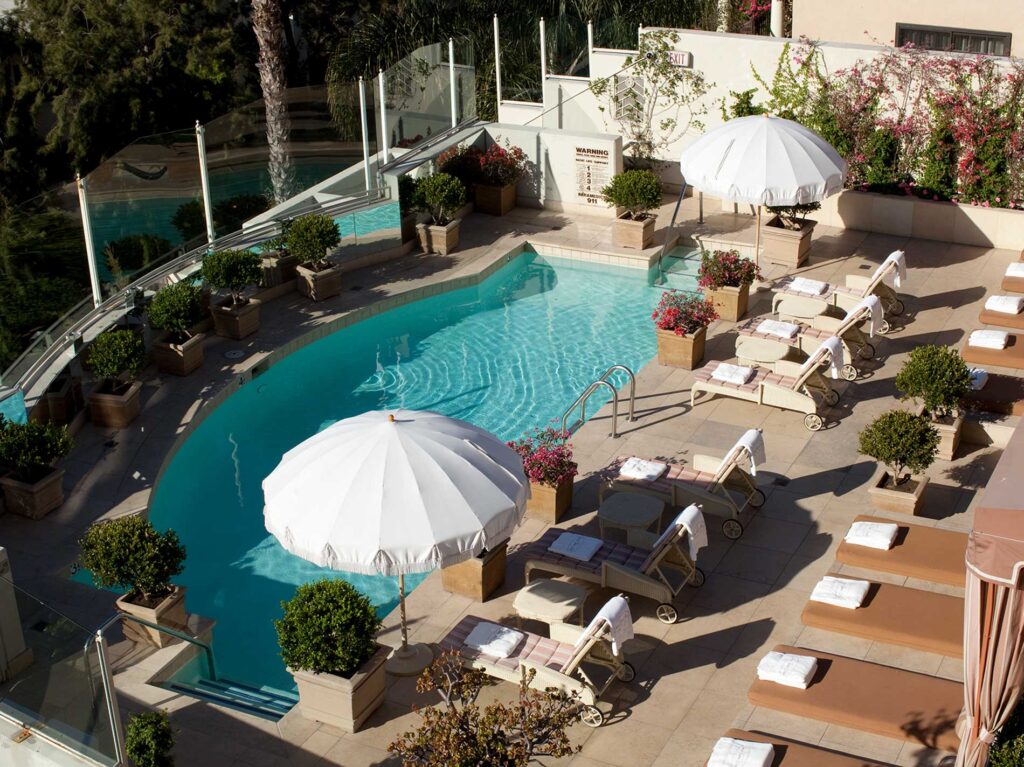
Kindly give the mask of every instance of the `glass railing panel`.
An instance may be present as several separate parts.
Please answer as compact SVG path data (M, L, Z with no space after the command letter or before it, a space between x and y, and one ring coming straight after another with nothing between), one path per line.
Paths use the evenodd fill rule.
M448 51L447 43L439 43L421 47L384 71L385 112L387 117L387 133L386 140L388 147L409 148L415 147L435 134L451 127L451 90L449 82Z
M338 226L341 240L335 259L338 263L353 262L402 244L400 208L397 201L386 200L378 204L372 205L352 213L336 216L334 220Z

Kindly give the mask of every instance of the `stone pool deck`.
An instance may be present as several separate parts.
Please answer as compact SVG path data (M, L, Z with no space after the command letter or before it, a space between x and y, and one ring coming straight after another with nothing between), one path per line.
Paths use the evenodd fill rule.
M610 720L597 731L578 725L572 735L583 751L562 763L581 767L703 764L716 738L732 725L762 730L893 764L922 767L939 763L944 755L910 744L752 707L745 696L759 658L776 643L790 643L955 679L961 678L960 661L803 627L799 615L817 578L834 569L834 550L855 515L871 511L866 489L876 464L857 453L857 432L880 412L898 405L892 380L910 349L927 342L958 346L973 327L984 299L1019 253L818 227L810 262L801 272L823 281L871 269L896 247L907 250L910 274L903 293L908 310L891 334L877 341L878 354L856 383L840 383L841 402L827 412L827 428L813 435L802 427L800 415L721 398L689 405L690 373L649 363L637 375L637 421L620 421L620 438L611 438L608 407L582 427L573 440L581 469L573 510L561 527L595 529L596 481L591 474L620 453L685 460L697 452L722 452L748 427L764 428L768 462L758 474L768 502L748 520L741 540L728 542L710 517L711 544L699 557L708 583L680 594L681 621L672 627L657 622L650 600L632 599L637 635L627 652L639 675L631 684L614 683L603 706ZM411 256L351 275L344 295L316 306L293 294L266 305L261 332L243 342L209 340L205 368L188 379L173 379L146 374L143 415L131 429L108 433L86 425L67 464L68 503L45 520L33 522L8 515L0 518L0 543L10 550L15 582L87 626L96 625L112 611L111 596L65 579L83 529L99 517L141 510L168 454L203 405L231 391L262 358L360 307L484 271L524 241L564 250L604 251L608 259L631 257L608 249L610 221L520 210L503 219L472 215L463 226L463 248L450 256ZM387 702L358 734L350 735L304 720L295 712L274 723L141 684L149 658L123 641L116 646L123 709L158 704L172 712L180 765L397 765L385 749L394 736L417 724L410 705L431 702L415 694L413 679L390 680ZM498 596L481 605L443 592L436 573L414 592L408 602L413 640L436 641L467 612L496 619L510 616L513 594L522 583L522 561L515 549L542 534L545 526L529 518L513 537L506 583ZM999 454L995 446L962 445L957 460L933 465L921 523L962 530L970 527L973 506ZM704 230L742 244L753 239L748 217L711 216ZM712 328L706 358L731 359L735 332L723 321ZM770 292L752 294L751 315L768 310ZM487 697L511 699L516 686L505 684L487 690ZM394 645L398 640L394 613L381 639ZM696 201L687 199L680 219L696 219ZM242 348L246 358L231 364L222 353ZM587 604L588 618L599 605L602 595L594 593ZM917 581L914 587L957 592ZM770 268L765 277L781 277L782 269ZM661 221L672 215L667 202Z

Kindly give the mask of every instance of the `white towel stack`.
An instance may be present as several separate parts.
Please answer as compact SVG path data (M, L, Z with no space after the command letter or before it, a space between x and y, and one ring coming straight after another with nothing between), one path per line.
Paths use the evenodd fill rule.
M881 523L861 521L856 521L851 525L850 529L844 538L845 543L883 550L888 550L892 548L898 533L898 525L893 523Z
M800 328L797 324L782 322L775 320L767 319L759 323L756 328L756 332L767 335L771 335L786 340L791 340L796 336Z
M971 378L971 389L977 391L982 390L987 383L989 376L988 372L981 368L971 368L969 371Z
M975 330L970 334L967 345L976 347L997 350L1005 349L1008 342L1009 336L1007 332L994 330Z
M771 651L765 655L759 663L757 669L757 675L760 680L773 682L795 688L806 689L813 678L817 667L817 661L815 657Z
M906 280L906 269L905 252L898 250L893 252L888 256L879 269L879 271L888 269L892 269L892 280L895 287L900 288L904 280Z
M1020 314L1024 306L1024 297L1001 295L993 295L988 298L985 303L984 308L989 311L1013 315Z
M629 457L622 465L619 471L619 476L626 479L649 481L656 480L664 474L668 467L667 463L646 460L636 457Z
M1005 276L1010 277L1024 278L1024 262L1017 261L1009 264L1005 272Z
M588 634L603 622L607 622L610 630L610 642L613 653L617 656L621 655L622 645L634 637L633 620L626 599L621 596L615 596L610 599L598 612L577 641L576 646L583 642Z
M847 313L846 317L858 317L865 313L869 319L869 336L873 337L881 331L883 316L884 312L879 297L875 295L870 295L863 299Z
M819 602L842 608L851 609L859 608L862 604L870 587L870 583L866 581L841 578L830 576L824 576L815 586L810 597L811 601Z
M794 277L788 286L791 291L813 295L821 295L828 289L828 283L801 277Z
M765 450L762 431L756 428L747 430L738 440L735 446L737 448L741 448L746 451L750 461L751 467L751 474L756 476L757 467L758 463L763 464L766 460Z
M484 654L500 658L508 658L515 650L525 637L523 633L489 622L480 622L472 630L463 642L464 646L470 647Z
M567 532L562 534L547 548L551 552L585 562L589 561L602 545L602 541L599 539Z
M712 373L711 377L716 380L740 386L745 384L753 377L755 370L751 367L740 366L727 363L720 363Z
M770 767L774 760L774 749L771 744L755 742L723 737L717 741L707 762L707 767Z

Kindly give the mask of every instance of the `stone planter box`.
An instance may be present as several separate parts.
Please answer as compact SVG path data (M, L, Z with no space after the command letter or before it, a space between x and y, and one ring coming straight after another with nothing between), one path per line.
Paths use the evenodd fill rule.
M232 306L230 298L210 306L213 318L215 331L217 335L235 340L241 340L256 332L260 325L260 312L261 302L257 299L251 299L246 303L236 307Z
M152 623L181 631L186 629L188 617L185 608L185 599L186 589L176 585L170 594L154 606L139 605L122 596L116 600L116 605L119 610L127 614ZM122 624L124 635L133 641L152 645L159 648L166 647L176 639L171 635L126 619Z
M932 420L932 424L938 432L940 437L937 454L937 458L948 461L952 461L960 442L962 427L964 419L962 414L958 414L955 418L949 418L941 420Z
M299 695L298 709L302 716L308 719L328 724L350 733L356 732L366 720L382 703L385 696L386 678L384 664L390 649L379 644L376 653L349 678L328 674L319 674L289 669L297 684Z
M417 224L416 228L423 253L436 253L440 255L446 255L458 248L460 229L460 219L455 219L448 224L444 226L426 224Z
M458 564L442 568L442 585L447 592L461 595L479 602L485 601L504 583L506 567L508 540L487 551L479 556Z
M637 220L621 217L616 218L613 224L613 245L617 247L641 250L646 248L653 242L656 218L653 214L647 214L643 220Z
M746 313L748 305L750 284L734 287L723 287L718 289L705 291L705 297L712 301L721 319L734 322L742 318Z
M33 519L39 519L61 506L64 502L63 479L65 473L63 469L54 469L50 474L33 484L24 483L8 475L0 477L0 487L3 491L4 507L10 512Z
M173 343L169 341L170 335L163 336L153 341L153 358L161 372L179 376L186 376L203 365L205 359L203 342L205 338L204 334L198 332L182 343Z
M774 216L763 226L761 232L762 252L761 256L766 262L796 269L806 261L810 249L813 230L817 222L813 220L807 219L802 222L800 230L793 230L783 227L779 216Z
M505 186L496 186L480 184L475 185L475 209L479 212L496 216L504 216L516 207L516 190L517 184L513 183Z
M905 489L896 490L885 486L889 480L890 474L883 469L879 473L868 490L869 497L873 506L881 511L911 515L915 515L921 506L921 499L930 477L924 475L912 475ZM912 487L908 486L913 483Z
M707 328L702 328L693 334L680 336L669 330L656 329L658 349L658 360L661 365L692 370L700 366L704 356Z
M530 482L531 495L527 505L527 514L550 524L556 524L571 507L573 494L573 480L568 480L555 487Z
M260 286L264 288L270 288L289 283L294 281L298 264L298 257L281 251L270 251L262 255L262 266L263 274Z
M82 401L81 380L65 374L58 377L45 392L44 398L46 406L47 417L50 422L59 425L68 425L80 409Z
M102 382L89 396L88 401L90 421L98 426L112 428L123 428L134 422L141 410L141 382L133 381L124 392L114 393L109 382Z
M305 264L297 267L296 286L298 292L317 303L340 294L343 283L343 275L342 270L338 265L318 271Z
M401 239L403 243L414 241L417 237L417 233L416 229L418 221L418 217L416 213L410 213L401 217L401 222L400 226L401 234Z

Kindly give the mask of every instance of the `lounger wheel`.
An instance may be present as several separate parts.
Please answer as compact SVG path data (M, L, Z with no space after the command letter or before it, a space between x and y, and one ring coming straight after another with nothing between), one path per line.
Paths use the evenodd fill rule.
M687 585L694 588L698 588L703 586L705 582L705 575L699 567L695 567L687 583Z
M756 489L751 495L748 500L749 505L754 508L758 508L762 507L766 500L765 494L760 489Z
M863 359L872 359L876 353L876 349L873 345L869 343L864 343L858 350L859 356Z
M884 335L890 333L891 327L887 320L883 319L880 323L878 330L879 334Z
M839 393L835 390L830 388L826 391L824 395L824 399L825 403L829 406L834 406L839 402L840 398Z
M905 310L905 306L902 301L898 299L894 299L890 304L889 302L888 311L889 313L895 316L901 315Z
M678 612L672 604L668 603L660 603L656 609L656 615L659 620L664 623L670 625L674 624L678 618Z
M628 662L624 662L615 672L617 679L624 682L631 682L636 676L635 668Z
M848 363L842 366L841 371L841 377L847 381L855 381L858 375L856 367Z
M803 420L804 427L813 432L821 429L823 425L823 420L817 413L806 414Z
M723 521L722 526L723 533L728 540L737 540L742 536L743 530L743 526L738 520L732 519L727 519Z
M604 721L604 716L600 710L595 706L591 705L583 705L581 713L581 721L586 725L593 728L600 727Z

